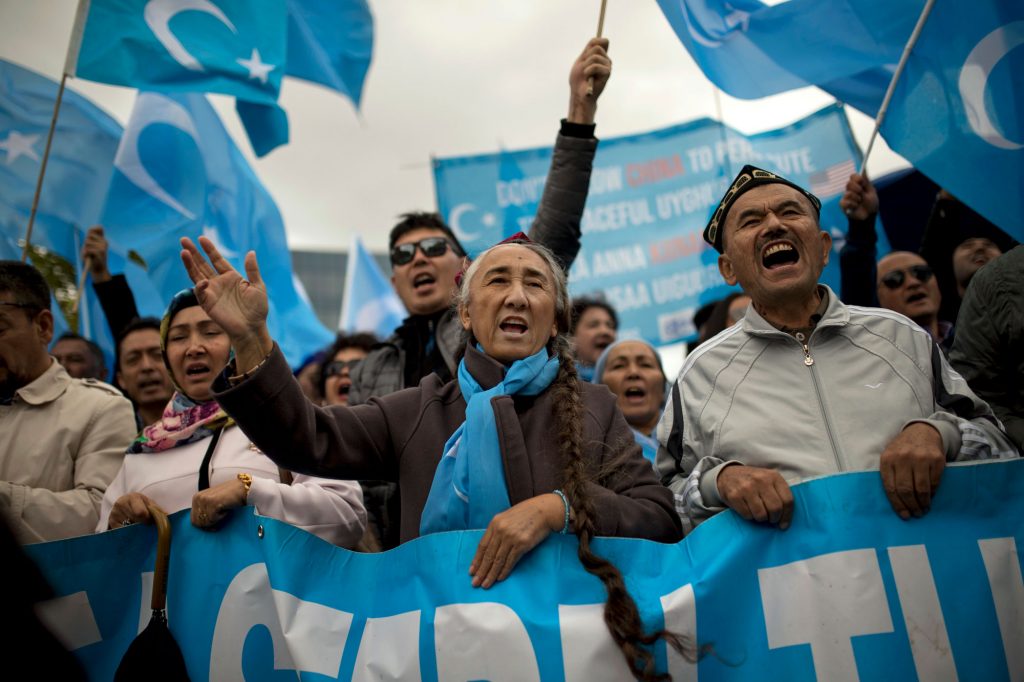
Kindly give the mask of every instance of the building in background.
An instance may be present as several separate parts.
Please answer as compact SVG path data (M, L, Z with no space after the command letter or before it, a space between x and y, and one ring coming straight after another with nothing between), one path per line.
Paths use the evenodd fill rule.
M348 262L348 253L335 251L315 251L291 250L293 271L304 286L318 319L330 330L337 330L339 322ZM391 268L388 256L384 253L372 253L373 257L384 273L390 277Z

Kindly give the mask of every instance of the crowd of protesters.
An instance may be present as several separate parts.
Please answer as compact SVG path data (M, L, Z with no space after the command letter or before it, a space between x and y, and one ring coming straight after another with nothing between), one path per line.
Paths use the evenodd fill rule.
M254 255L247 256L244 278L204 239L183 242L182 262L195 286L174 297L162 320L140 317L125 278L108 272L103 228L90 229L83 253L116 342L114 367L108 370L97 344L73 333L55 339L49 288L35 267L10 261L0 263L0 506L19 543L55 540L150 520L150 509L190 510L193 525L214 531L233 507L249 506L348 548L376 552L442 529L486 528L470 570L474 585L486 588L510 575L519 559L553 532L578 535L580 560L609 587L608 624L638 678L652 675L653 661L641 643L648 640L617 569L589 548L596 534L674 541L715 513L730 508L749 521L787 528L793 515L792 484L813 476L850 470L880 470L880 484L901 519L926 514L947 462L1015 457L1024 445L1024 248L944 191L937 199L920 252L899 251L876 257L878 194L865 176L852 175L840 204L849 218L849 234L840 254L842 287L838 293L818 281L832 250L831 236L819 226L820 201L812 193L773 173L747 165L716 208L703 234L734 294L705 304L693 320L698 333L678 377L666 376L658 348L640 339L618 338L617 311L599 295L570 300L565 277L580 248L582 217L597 140L594 136L597 101L612 71L605 40L593 39L571 68L569 112L562 121L540 206L531 228L469 260L451 228L436 213L406 212L389 234L392 284L410 314L386 340L365 333L345 334L292 370L266 329L267 297Z

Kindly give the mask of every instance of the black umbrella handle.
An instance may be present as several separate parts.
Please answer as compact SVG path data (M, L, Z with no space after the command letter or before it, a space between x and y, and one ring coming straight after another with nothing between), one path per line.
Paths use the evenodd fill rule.
M171 538L171 528L166 514L160 509L154 505L147 505L148 510L157 528L158 534L158 539L151 604L151 608L155 610L161 610L165 608Z

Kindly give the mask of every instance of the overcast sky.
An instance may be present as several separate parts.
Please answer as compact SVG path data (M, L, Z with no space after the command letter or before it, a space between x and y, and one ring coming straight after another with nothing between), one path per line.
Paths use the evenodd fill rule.
M286 78L280 99L290 118L291 143L256 161L229 99L212 97L225 124L281 208L292 249L346 250L353 234L360 234L371 250L385 250L387 233L399 212L436 208L430 156L452 156L551 145L568 104L568 68L596 29L600 0L369 0L375 19L375 45L360 112L337 93ZM599 104L597 136L610 137L647 131L716 114L714 90L674 34L654 0L609 0L605 28L614 65L612 78ZM63 64L77 0L0 0L0 56L58 80ZM810 88L756 101L744 101L721 95L724 122L748 134L786 125L832 102L823 92ZM73 79L69 87L90 98L123 124L128 118L136 91ZM908 164L881 143L874 150L867 169L874 177ZM866 144L873 121L850 109L850 118L862 149Z

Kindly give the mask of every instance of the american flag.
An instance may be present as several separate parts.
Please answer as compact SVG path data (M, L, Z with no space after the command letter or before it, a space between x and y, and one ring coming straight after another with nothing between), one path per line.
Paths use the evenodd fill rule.
M844 193L850 175L856 172L856 167L853 160L848 160L831 166L820 172L812 174L810 178L810 191L821 199Z

